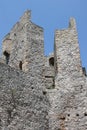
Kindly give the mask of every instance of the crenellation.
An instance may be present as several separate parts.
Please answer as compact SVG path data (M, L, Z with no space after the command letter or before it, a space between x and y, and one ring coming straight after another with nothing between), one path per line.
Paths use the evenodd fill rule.
M76 23L74 18L70 18L69 27L65 29L61 30L56 30L54 37L54 52L49 54L48 56L44 56L44 29L31 21L31 11L27 10L17 23L13 27L9 33L5 36L2 45L2 56L0 59L0 130L59 130L87 130L87 110L86 112L87 106L87 76L85 67L82 67L78 38L78 35L76 27Z

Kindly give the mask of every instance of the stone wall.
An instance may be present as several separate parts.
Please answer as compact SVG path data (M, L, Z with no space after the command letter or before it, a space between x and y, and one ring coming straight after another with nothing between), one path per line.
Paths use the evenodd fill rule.
M55 89L51 90L48 91L49 100L51 105L49 112L49 121L50 127L49 125L50 130L86 130L87 128L86 123L87 123L86 119L87 119L86 115L87 101L87 97L86 93L87 91L86 78L83 74L82 69L80 57L80 53L78 44L78 40L77 35L75 21L74 19L71 19L69 28L68 29L56 31L55 40L55 57L54 55L55 61Z
M44 56L44 45L43 32L43 28L35 24L31 20L31 11L26 11L24 14L11 30L5 37L3 41L3 46L2 50L3 50L2 58L0 58L0 130L59 130L87 130L87 81L85 68L82 69L78 39L76 27L75 19L71 18L68 28L63 30L56 30L55 35L54 52L48 56Z
M46 93L41 87L42 84L39 84L39 80L38 83L39 86L36 85L35 87L34 80L32 83L32 77L31 75L27 75L23 72L19 70L12 68L2 63L0 63L0 130L25 130L23 129L30 130L48 130L48 108L49 104L48 100L46 96ZM39 87L39 91L38 89Z
M60 80L64 78L64 77L68 77L68 78L72 76L73 77L75 77L77 75L82 74L82 68L80 54L78 42L78 37L76 27L75 19L73 18L71 18L70 21L69 28L64 30L56 30L55 37L55 51L56 63L55 65L57 70L56 70L57 72L56 77L56 81L54 82L57 82L56 85L57 88L59 81L57 80ZM59 85L62 86L62 84Z
M55 75L54 66L54 53L50 53L52 54L49 54L49 56L45 56L45 73L44 71L45 79L45 84L47 89L51 89L55 87L54 85L55 83L54 84L55 80L54 82Z

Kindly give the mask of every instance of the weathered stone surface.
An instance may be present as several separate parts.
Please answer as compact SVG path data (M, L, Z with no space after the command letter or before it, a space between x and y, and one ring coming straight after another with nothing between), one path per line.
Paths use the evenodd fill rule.
M47 119L48 113L48 109L49 103L46 97L43 92L44 92L42 88L41 90L41 86L42 84L40 82L40 86L37 86L37 84L36 84L36 88L34 88L35 85L31 82L32 78L32 76L28 77L27 76L24 72L20 71L17 70L6 65L0 63L0 130L4 129L13 130L25 130L23 129L30 130L42 130L40 129L46 130L46 129L48 130L48 117ZM26 81L27 79L27 83Z
M26 11L24 14L11 30L5 37L3 41L3 45L2 50L3 51L2 56L0 59L0 130L86 130L87 128L87 83L86 72L82 68L80 56L80 52L78 43L78 39L76 27L75 19L71 18L69 24L69 28L62 30L56 30L55 35L54 52L48 56L44 56L44 47L43 28L38 26L31 21L31 11Z
M12 42L12 46L9 47L8 36L6 36L3 42L3 58L9 65L0 64L0 101L0 111L1 109L0 115L1 123L0 128L6 130L4 129L13 130L25 130L23 129L30 130L48 130L49 125L48 118L48 110L49 102L46 96L45 87L45 82L43 73L44 69L44 65L43 42L43 30L41 27L37 26L34 24L29 20L30 16L30 12L28 11L24 13L23 17L21 17L20 21L13 27L9 35L9 40L10 38ZM8 54L10 55L8 58Z
M86 122L87 124L86 117L85 115L84 117L84 113L86 113L87 104L87 100L86 91L87 91L86 84L86 78L83 74L82 69L80 57L77 34L75 20L73 19L71 19L69 28L64 30L57 30L55 34L55 57L55 89L50 91L49 92L49 98L51 106L49 113L50 119L49 117L50 125L50 130L85 130L87 129Z

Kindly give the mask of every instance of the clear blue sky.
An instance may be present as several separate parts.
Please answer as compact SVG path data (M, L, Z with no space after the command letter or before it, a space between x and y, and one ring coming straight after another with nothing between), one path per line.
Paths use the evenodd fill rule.
M69 18L71 17L75 17L77 24L78 35L80 48L81 57L83 66L84 66L87 68L87 32L87 0L0 0L0 45L2 42L2 40L5 35L9 32L12 27L19 19L22 14L23 16L24 10L25 12L28 8L29 9L32 11L32 21L40 26L41 26L44 28L45 48L45 54L47 55L51 52L53 51L54 35L55 28L56 29L60 29L69 27L68 26Z

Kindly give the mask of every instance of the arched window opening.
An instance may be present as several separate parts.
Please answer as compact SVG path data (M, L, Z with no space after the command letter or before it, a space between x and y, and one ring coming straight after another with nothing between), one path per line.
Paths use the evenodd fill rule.
M20 70L22 70L22 61L20 61L19 66Z
M5 55L6 63L7 65L9 63L10 55L9 53L5 51L3 54Z
M54 66L54 57L51 57L49 60L49 64L50 66Z

